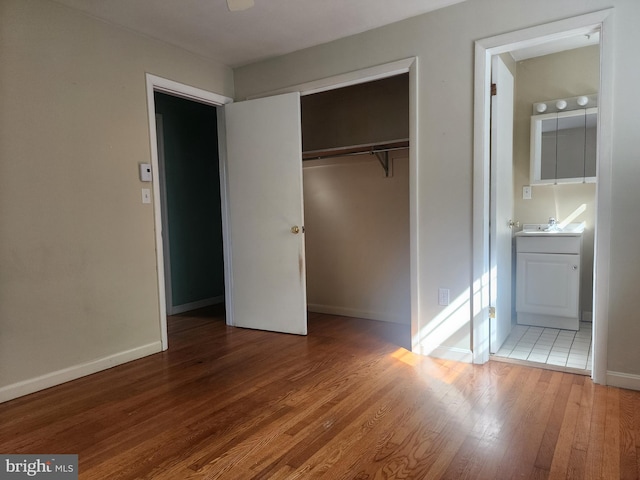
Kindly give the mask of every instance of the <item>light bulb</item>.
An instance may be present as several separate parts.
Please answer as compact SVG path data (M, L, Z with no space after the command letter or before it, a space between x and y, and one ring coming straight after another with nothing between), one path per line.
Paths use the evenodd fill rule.
M557 106L558 110L564 110L567 106L567 102L564 100L558 100L556 103L556 108Z
M547 109L547 105L544 103L540 103L536 105L536 110L538 113L542 113L546 111Z
M577 104L580 106L584 106L588 104L589 100L587 96L581 96L577 98Z

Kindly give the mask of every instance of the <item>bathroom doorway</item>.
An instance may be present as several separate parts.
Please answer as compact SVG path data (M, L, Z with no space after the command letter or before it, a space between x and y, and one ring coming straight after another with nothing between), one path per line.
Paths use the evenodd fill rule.
M510 241L508 255L499 259L506 264L497 270L502 274L506 271L512 276L498 297L501 302L507 296L512 308L508 314L508 332L504 331L499 345L492 343L493 360L526 362L590 374L592 361L593 261L596 201L596 176L586 176L584 166L592 156L595 168L595 148L592 155L586 155L590 137L585 134L585 112L597 112L600 71L599 31L595 31L539 47L511 51L498 57L505 58L513 72L514 83L513 112L512 189L506 193L511 195L512 202L507 202L506 195L491 195L499 200L498 212L502 203L510 204L512 211L506 223L499 215L491 226L503 227ZM562 241L569 242L569 225L580 229L575 238L577 256L560 257L561 252L545 257L540 254L519 252L524 248L524 237L548 238L541 246L544 250L560 234L564 236ZM535 170L534 152L538 143L542 144L548 157L555 156L556 167L545 173L549 178L543 181ZM540 130L531 128L544 117L545 125L559 126L572 121L584 127L578 136L578 127L545 132L537 137L531 134ZM578 163L578 155L571 156L579 145L582 162L572 179L561 169L567 166L567 157ZM543 269L552 275L539 275L531 270ZM576 140L575 148L566 148L572 140ZM497 337L492 328L491 341ZM567 264L557 264L562 257ZM567 294L560 295L567 284ZM595 133L595 127L586 131ZM554 284L555 278L563 280Z
M597 31L601 34L611 28L610 9L585 15L481 40L476 43L475 133L474 220L474 362L483 363L489 360L490 329L489 324L490 305L489 228L485 219L489 217L490 209L489 198L490 194L489 123L491 56L515 52L527 47L540 47L558 40L565 40L584 35L590 35ZM593 305L593 351L592 376L597 383L606 382L606 319L609 248L609 219L607 215L611 200L611 148L609 140L611 128L609 106L611 102L611 81L609 73L611 68L612 50L610 43L601 40L608 37L602 35L599 47L600 82L597 101L602 108L599 114L598 125L598 191L591 208L594 212L593 234L597 248L594 252ZM532 182L518 184L516 172L515 198L522 201L523 188ZM570 212L562 214L570 218ZM498 295L506 294L501 290Z

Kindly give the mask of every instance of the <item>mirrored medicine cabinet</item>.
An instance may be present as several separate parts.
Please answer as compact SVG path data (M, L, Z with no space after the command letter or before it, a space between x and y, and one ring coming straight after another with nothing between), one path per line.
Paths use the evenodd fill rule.
M582 183L591 183L596 181L597 137L597 107L583 108L577 108L566 111L558 111L546 113L537 113L541 110L547 110L546 104L534 104L534 114L531 118L531 184ZM588 99L587 103L595 104L595 99ZM550 105L563 105L561 100ZM579 102L584 104L584 99Z

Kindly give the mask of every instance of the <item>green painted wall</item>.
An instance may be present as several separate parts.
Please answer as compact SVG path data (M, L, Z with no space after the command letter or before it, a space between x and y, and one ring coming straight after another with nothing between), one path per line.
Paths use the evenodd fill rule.
M171 272L172 306L178 306L224 295L224 287L218 146L216 108L155 92L156 112L163 115L165 159L165 173L169 222L169 241L171 256Z

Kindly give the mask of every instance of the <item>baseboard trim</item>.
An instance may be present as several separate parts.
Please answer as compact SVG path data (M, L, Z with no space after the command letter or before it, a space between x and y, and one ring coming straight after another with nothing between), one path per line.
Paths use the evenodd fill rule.
M88 362L63 369L30 379L22 381L9 385L0 388L0 403L4 402L77 379L103 370L162 351L162 343L159 341Z
M224 302L224 296L222 295L198 301L171 307L167 310L169 315L174 315L197 309L222 303Z
M454 347L439 346L434 349L421 344L420 347L420 353L423 355L448 360L456 361L466 363L473 363L473 352L469 349L465 349Z
M361 318L405 325L409 323L408 321L402 321L402 319L392 314L381 312L374 312L335 306L316 304L307 304L307 310L310 312L343 316Z
M607 385L622 388L634 390L640 390L640 375L630 374L619 372L607 371Z

